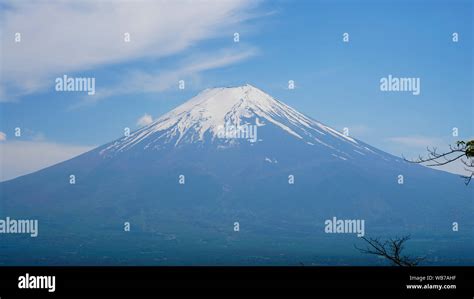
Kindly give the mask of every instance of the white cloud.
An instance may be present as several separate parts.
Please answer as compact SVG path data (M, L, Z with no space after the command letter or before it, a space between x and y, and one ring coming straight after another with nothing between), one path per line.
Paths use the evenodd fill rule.
M356 124L352 125L348 125L344 127L347 127L349 130L349 135L351 135L353 137L360 138L366 136L367 136L371 133L373 133L374 129L366 125L362 124Z
M153 119L151 115L145 113L144 115L137 120L137 125L141 127L144 126L145 126L153 122Z
M449 144L454 145L453 141L450 142L441 138L436 137L418 136L403 136L399 137L392 137L385 139L395 145L397 151L403 152L405 157L409 160L416 160L420 157L428 157L429 153L426 148L432 149L435 147L438 153L449 152ZM430 168L464 176L468 176L472 173L464 168L467 167L462 163L461 158L445 165L435 167L424 165ZM467 140L473 139L471 137ZM428 162L423 164L429 164Z
M238 24L251 17L248 11L255 6L255 2L248 0L216 1L191 1L187 0L165 1L97 1L87 0L79 2L65 1L34 1L30 0L16 1L10 0L3 4L1 27L2 35L2 72L9 75L3 77L2 88L9 86L9 95L30 93L49 86L53 86L54 78L65 73L90 70L100 66L142 58L158 58L178 53L205 39L228 34L231 39L232 25ZM123 37L125 32L130 33L131 42L125 44ZM14 37L16 32L21 33L21 43L14 43Z
M0 141L6 141L7 138L5 133L0 131Z
M402 136L400 137L391 137L387 138L388 141L393 143L407 147L414 148L425 149L428 147L436 147L440 145L445 145L447 144L443 143L443 139L435 137L417 136Z
M0 143L0 181L8 180L23 175L28 174L63 161L67 160L94 148L94 146L78 146L70 145L39 141L14 141L10 142Z
M189 57L173 70L166 70L153 73L149 73L141 71L131 71L127 74L122 75L125 79L117 84L97 91L94 96L84 96L81 101L70 106L70 109L74 109L92 104L109 97L126 94L131 94L139 92L161 92L169 89L178 87L178 81L182 79L186 79L197 75L201 72L222 67L242 61L258 54L257 50L252 47L242 51L232 50L222 50L218 52L204 55L196 55Z
M1 84L1 80L0 82L0 103L5 102L15 102L16 100L16 98L9 96L8 97L4 89L4 88ZM0 70L0 79L2 75L1 72L1 68ZM1 55L1 51L0 54ZM0 58L1 60L1 57Z
M467 168L465 164L464 165L460 158L457 160L452 162L445 165L440 166L436 167L430 167L430 168L438 170L440 170L464 176L470 176L471 172ZM467 161L467 158L462 158L466 161Z

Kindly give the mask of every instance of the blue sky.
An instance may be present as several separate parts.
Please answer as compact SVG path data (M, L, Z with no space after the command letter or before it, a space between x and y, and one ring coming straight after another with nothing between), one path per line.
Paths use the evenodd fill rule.
M20 3L2 1L0 6L2 37L0 101L0 131L3 135L0 147L3 151L4 177L13 176L29 170L24 164L43 159L37 167L42 167L122 136L124 127L138 128L137 120L146 114L156 118L208 87L232 86L250 83L300 111L338 130L348 127L352 136L395 155L417 156L424 153L427 145L442 147L457 140L474 136L473 115L473 2L468 1L240 1L198 2L176 1L171 5L161 2L138 2L86 1L81 4L24 1ZM55 92L55 78L66 74L73 77L94 77L96 81L96 95L90 96L80 92ZM389 75L401 77L420 77L422 94L415 96L408 92L381 92L379 80ZM29 158L8 156L18 154L17 146L32 148L27 154ZM131 43L123 43L123 32L131 32ZM14 127L22 128L22 138L14 137ZM14 43L15 32L22 32L22 42ZM179 79L186 80L186 89L178 90ZM343 32L349 33L350 43L342 43ZM295 80L296 89L288 90L288 80ZM459 138L451 135L453 126L459 128ZM460 35L457 43L452 42L453 31ZM234 43L234 32L240 33L240 42Z

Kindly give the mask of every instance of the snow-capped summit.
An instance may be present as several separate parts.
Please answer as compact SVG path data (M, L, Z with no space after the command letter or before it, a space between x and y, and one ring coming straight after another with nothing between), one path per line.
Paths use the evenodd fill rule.
M317 144L328 147L332 147L330 139L335 139L339 142L349 143L358 148L365 150L354 139L308 117L253 86L248 84L243 86L206 89L186 102L162 116L154 122L113 143L102 151L107 152L125 151L139 144L145 149L150 148L160 148L156 144L161 142L178 146L184 143L207 142L213 142L224 129L248 126L262 127L268 125L274 126L295 138L309 145ZM259 140L265 139L265 136L259 135ZM229 141L224 138L223 142ZM258 140L249 140L253 142Z
M354 237L328 237L324 229L325 220L334 218L363 219L370 225L370 234L391 236L408 232L433 241L425 246L441 252L445 247L432 247L454 241L463 246L474 226L472 198L472 189L467 189L457 176L411 164L362 142L346 136L300 113L256 88L247 85L240 87L208 89L160 118L155 122L132 133L74 158L22 177L0 183L0 212L23 219L39 219L44 226L42 239L55 240L53 247L25 242L20 248L32 247L39 252L51 252L54 262L59 255L63 263L102 263L114 260L129 264L152 263L171 265L218 263L232 265L258 260L274 265L304 261L313 262L314 254L301 248L321 248L321 239L346 249L350 261L358 260L360 254L353 249ZM256 140L220 137L220 126L230 126L250 124L258 132ZM450 226L440 219L459 222L466 228L455 235L449 235ZM121 223L132 222L134 235L121 233ZM0 246L0 264L3 257L17 247ZM238 221L244 229L241 235L233 231L233 221ZM104 260L98 249L110 251L114 258ZM323 245L329 257L333 257L332 246ZM85 244L79 253L70 244ZM473 252L468 245L462 252ZM272 244L263 249L260 244ZM465 260L472 262L472 255ZM74 185L69 179L74 176ZM340 264L342 259L334 257Z

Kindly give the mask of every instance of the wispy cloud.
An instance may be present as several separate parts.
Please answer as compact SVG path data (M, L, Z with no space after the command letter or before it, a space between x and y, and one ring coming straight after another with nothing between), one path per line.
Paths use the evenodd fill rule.
M5 133L0 131L0 141L6 141L7 137Z
M97 1L87 0L79 2L59 1L15 1L9 0L2 5L1 39L2 45L2 73L5 74L0 85L0 95L2 100L6 102L7 86L9 95L31 93L47 87L54 86L52 78L67 73L91 70L98 67L143 58L158 58L175 54L183 51L200 41L233 32L230 27L252 17L249 12L255 6L255 2L249 0L215 1L191 1L184 0L170 1ZM15 33L21 33L21 43L14 43ZM124 33L130 33L130 43L124 42Z
M233 50L225 49L218 52L196 55L187 58L183 61L174 69L161 71L153 73L135 70L123 75L124 79L117 84L97 90L94 96L84 96L81 101L72 105L69 109L74 109L85 106L91 105L103 99L119 95L148 92L161 92L173 88L178 88L178 80L190 78L208 70L216 69L237 63L254 56L258 54L258 50L254 48L250 48L243 50Z
M136 124L141 127L144 126L145 126L153 122L153 119L151 115L145 113L143 116L138 119Z
M446 146L448 144L444 143L444 142L442 138L435 137L419 136L401 136L397 137L390 137L386 139L388 141L392 143L406 147L413 148L426 149L426 147L434 147L442 145Z
M355 124L351 125L344 126L346 127L350 130L349 131L350 136L352 136L356 138L362 138L374 132L376 130L375 129L364 124Z
M436 148L439 153L445 152L449 151L449 144L453 145L454 141L450 141L437 137L421 136L408 136L392 137L385 139L388 141L409 160L414 159L416 160L419 156L426 157L428 156L427 148L431 149ZM442 166L430 167L430 168L444 171L459 175L468 176L470 175L470 171L466 170L466 167L459 158L455 161Z
M9 141L0 143L0 181L8 180L23 175L28 174L69 159L88 151L94 148L96 146L81 146L71 145L41 141Z
M459 159L451 163L444 165L436 167L429 167L433 169L445 171L450 173L457 174L463 176L470 176L471 172L462 161L462 160ZM468 160L464 158L462 158L466 161Z
M0 103L5 102L15 102L17 100L16 97L12 96L7 96L7 95L3 86L2 87L2 83L0 80ZM0 78L2 77L1 70L0 71Z

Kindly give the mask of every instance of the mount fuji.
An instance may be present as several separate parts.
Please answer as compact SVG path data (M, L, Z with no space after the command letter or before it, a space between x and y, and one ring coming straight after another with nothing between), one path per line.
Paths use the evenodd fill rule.
M0 184L0 218L39 219L39 232L36 238L17 235L3 235L0 250L0 264L43 265L294 265L301 263L319 265L362 265L383 264L380 260L360 254L352 245L362 241L354 234L325 234L324 224L327 219L360 219L365 221L365 234L371 236L389 236L410 234L413 253L427 256L427 264L474 264L472 237L473 219L473 188L465 185L457 176L410 163L339 132L299 112L251 85L239 87L208 89L149 124L130 134L69 160L36 172ZM459 223L459 231L452 231L453 222ZM72 174L75 180L74 184L69 183Z

